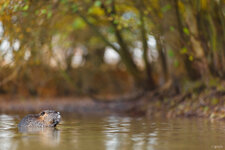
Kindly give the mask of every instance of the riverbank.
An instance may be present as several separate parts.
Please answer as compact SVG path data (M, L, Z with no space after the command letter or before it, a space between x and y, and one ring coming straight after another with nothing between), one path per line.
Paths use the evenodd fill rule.
M161 116L170 118L179 117L197 117L213 119L225 119L225 91L224 86L217 87L213 86L209 87L200 86L187 91L182 94L172 95L165 94L165 91L157 91L145 93L141 98L133 100L105 101L97 101L87 97L78 98L72 97L43 98L30 98L18 97L0 96L0 113L17 112L38 112L44 109L54 109L63 112L82 114L102 115L115 114L124 114L133 116L137 116L144 115L148 117L156 117Z
M168 94L161 94L164 92L159 93L155 96L153 96L153 101L149 102L148 103L146 110L146 115L149 116L166 116L167 118L182 117L193 117L208 118L213 120L216 119L222 120L225 119L225 82L221 82L210 85L198 84L193 85L195 86L190 86L188 90L181 92L184 94L180 94L172 96L164 96ZM148 98L148 102L150 99L151 98Z
M85 98L66 97L50 98L32 98L10 97L1 97L0 100L0 112L2 113L17 112L40 112L40 110L49 109L54 109L61 112L75 113L82 114L105 114L105 115L114 113L117 114L127 113L134 108L138 107L141 105L142 101L138 101L132 102L127 101L123 102L124 101L116 102L108 102L96 101L92 99L87 97Z

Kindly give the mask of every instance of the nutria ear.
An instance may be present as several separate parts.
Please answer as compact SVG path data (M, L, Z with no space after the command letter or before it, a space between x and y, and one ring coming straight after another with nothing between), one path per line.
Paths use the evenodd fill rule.
M41 115L42 117L45 113L46 112L41 112L40 116Z

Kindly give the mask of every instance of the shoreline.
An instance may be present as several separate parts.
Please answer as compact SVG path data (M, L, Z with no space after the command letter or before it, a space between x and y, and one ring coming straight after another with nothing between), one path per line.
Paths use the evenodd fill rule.
M1 97L0 100L0 112L2 113L15 112L39 112L40 110L49 109L54 109L58 111L64 112L68 112L80 114L97 114L95 115L102 114L123 114L135 107L137 107L135 105L140 102L131 103L127 101L125 102L100 102L95 101L90 98L65 97L55 98L29 98L26 100L16 97L12 98L12 96L9 100L9 98L5 99Z
M10 97L0 96L0 113L22 112L28 113L39 112L44 109L54 109L61 112L70 113L74 113L84 115L108 115L112 114L123 115L135 116L158 117L165 117L170 118L181 117L190 118L188 117L207 118L213 120L225 120L225 91L212 88L207 88L197 94L193 92L186 92L185 94L181 94L169 97L162 94L153 94L153 92L149 92L141 98L134 101L97 101L90 99L92 98L84 97L80 98L76 97L68 97L46 98L32 98Z

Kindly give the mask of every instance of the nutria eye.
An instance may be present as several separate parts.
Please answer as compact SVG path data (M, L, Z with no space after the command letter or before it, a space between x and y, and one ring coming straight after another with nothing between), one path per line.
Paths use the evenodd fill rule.
M42 117L45 113L46 112L41 112Z

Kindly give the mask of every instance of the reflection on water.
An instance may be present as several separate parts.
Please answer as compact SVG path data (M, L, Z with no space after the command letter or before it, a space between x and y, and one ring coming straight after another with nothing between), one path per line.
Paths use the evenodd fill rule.
M22 132L23 137L27 137L23 139L25 143L26 141L29 146L29 138L27 138L28 136L34 134L39 136L35 137L40 139L37 139L43 143L43 144L53 147L57 146L60 142L60 131L58 129L54 128L39 128L23 127L18 127L18 130L21 134Z
M0 146L1 144L0 149L6 150L4 149L8 150L9 149L11 150L16 149L16 143L14 143L12 142L12 138L14 134L13 132L13 128L15 128L14 125L15 125L14 118L13 116L5 115L0 115Z
M22 116L18 115L8 115L2 114L0 117L0 150L41 150L49 150L53 149L55 150L64 149L95 150L175 150L183 150L216 149L225 149L224 139L225 139L225 122L211 122L206 120L194 119L175 119L171 120L161 119L155 119L137 118L113 116L103 117L81 117L73 115L64 115L62 123L56 129L50 128L17 128L17 125Z

